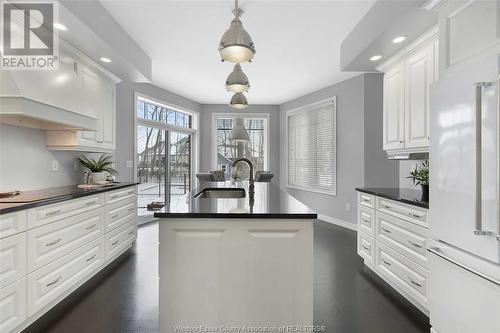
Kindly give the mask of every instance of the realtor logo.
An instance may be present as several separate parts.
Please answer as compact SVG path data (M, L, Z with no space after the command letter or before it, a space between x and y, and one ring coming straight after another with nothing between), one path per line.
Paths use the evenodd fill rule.
M0 68L11 70L47 70L58 69L58 37L54 34L53 27L54 20L57 13L57 3L51 2L3 1L1 6L2 10L1 15L2 45Z

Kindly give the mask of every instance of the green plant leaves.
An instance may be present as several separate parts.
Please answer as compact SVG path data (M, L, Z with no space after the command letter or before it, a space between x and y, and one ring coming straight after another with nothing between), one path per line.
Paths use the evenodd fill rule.
M92 159L87 158L83 153L78 159L79 163L84 167L94 173L103 172L108 172L109 174L116 175L119 173L111 166L113 165L112 156L108 154L101 154L98 160Z

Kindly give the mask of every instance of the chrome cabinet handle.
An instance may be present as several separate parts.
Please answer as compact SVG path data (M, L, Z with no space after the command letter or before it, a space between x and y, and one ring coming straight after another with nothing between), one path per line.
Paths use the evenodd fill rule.
M96 258L96 254L95 254L91 257L86 259L86 262L88 262Z
M119 197L119 195L110 195L110 199L115 199Z
M391 263L383 259L381 259L384 264L390 266L391 266Z
M111 218L111 219L115 219L115 218L119 217L119 214L114 214L116 215L112 215Z
M52 281L46 284L46 287L49 287L57 283L61 280L62 276L60 275L59 277Z
M136 208L132 207L128 209L129 212L133 212L135 209Z
M384 208L391 209L391 206L390 206L386 204L382 204L380 205Z
M367 246L363 244L362 246L363 248L364 249L368 251L370 251L370 247Z
M370 202L371 200L368 198L362 198L362 201L366 202Z
M496 240L500 242L500 110L497 105L497 141L496 139L497 145L497 201L497 219L498 217L497 226L497 231ZM497 79L497 89L500 89L500 74Z
M130 235L131 235L135 233L133 230L128 233Z
M52 242L46 244L44 245L48 247L51 246L55 245L63 240L62 239L62 238L58 238L58 239Z
M111 245L113 246L117 244L118 244L119 240L114 241Z
M423 216L410 212L408 214L412 217L419 218L420 220Z
M86 226L86 230L90 230L94 228L96 225L97 224L93 224L91 225L87 227Z
M385 228L381 227L381 230L387 233L391 233L393 232Z
M61 210L59 209L54 211L48 212L44 215L46 216L51 216L61 213Z
M422 287L422 284L419 283L410 278L409 277L409 281L413 284L419 287Z
M419 248L423 248L423 246L419 244L415 243L411 241L407 241L413 246Z
M482 230L482 91L483 87L488 87L493 84L490 82L477 82L474 84L475 90L475 178L476 182L475 187L475 225L474 234L480 236L490 235L491 232Z
M86 201L85 206L90 206L96 204L97 202L95 199L94 201L87 202Z

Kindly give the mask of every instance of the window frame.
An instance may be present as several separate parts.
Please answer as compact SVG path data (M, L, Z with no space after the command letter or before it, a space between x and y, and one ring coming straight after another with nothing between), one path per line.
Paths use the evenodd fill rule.
M285 170L286 188L300 190L333 196L337 196L337 107L336 96L335 96L286 111L285 122L285 140L286 144L285 149L286 149ZM303 186L290 184L289 173L289 118L294 115L307 113L314 109L328 105L333 105L334 140L335 144L335 151L333 165L334 173L333 186L333 190L326 190L322 188L318 188L311 186Z
M217 142L217 119L226 119L230 118L234 119L238 118L249 119L264 119L264 145L265 149L264 156L264 170L270 170L271 166L270 159L270 113L225 113L220 112L212 114L211 125L211 157L210 166L214 171L217 167L217 155L218 151Z

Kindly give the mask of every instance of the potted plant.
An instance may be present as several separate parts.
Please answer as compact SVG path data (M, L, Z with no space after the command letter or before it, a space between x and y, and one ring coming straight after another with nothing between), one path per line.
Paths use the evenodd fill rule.
M106 173L113 175L117 175L118 173L112 166L113 162L111 159L111 155L107 154L102 154L98 160L88 158L82 154L78 159L79 163L89 171L86 182L96 184L102 183L106 181Z
M429 161L425 160L422 164L421 168L419 170L418 166L413 170L410 172L410 176L406 178L412 179L415 185L420 185L422 189L422 194L421 201L428 202L429 200Z

